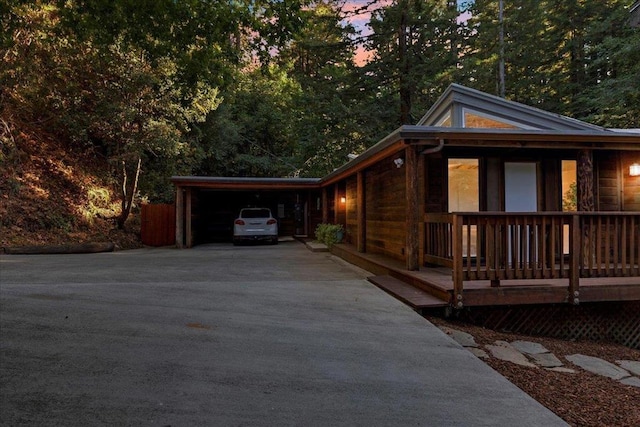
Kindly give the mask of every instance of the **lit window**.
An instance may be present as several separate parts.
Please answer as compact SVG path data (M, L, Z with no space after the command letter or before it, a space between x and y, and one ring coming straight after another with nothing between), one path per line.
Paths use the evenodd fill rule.
M487 116L469 112L470 111L465 111L464 116L464 127L469 128L485 128L508 129L518 129L519 127L513 124L494 118Z

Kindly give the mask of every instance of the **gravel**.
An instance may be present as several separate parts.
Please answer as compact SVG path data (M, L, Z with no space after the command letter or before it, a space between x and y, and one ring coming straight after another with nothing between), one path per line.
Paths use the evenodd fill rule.
M518 340L531 341L542 345L561 360L565 367L575 370L575 373L556 372L544 369L531 368L500 360L492 357L484 360L490 366L549 409L555 413L572 426L640 426L640 388L624 384L609 378L591 373L571 363L565 356L579 354L596 357L615 364L618 360L631 360L640 361L640 351L616 344L605 342L579 341L564 340L544 337L535 337L495 331L453 320L445 320L430 316L428 320L437 325L449 327L471 334L481 349L498 341L512 342Z

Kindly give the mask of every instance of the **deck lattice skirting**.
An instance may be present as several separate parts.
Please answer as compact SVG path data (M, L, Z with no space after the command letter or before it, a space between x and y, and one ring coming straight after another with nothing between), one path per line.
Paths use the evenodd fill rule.
M494 330L505 330L515 333L538 336L544 336L565 339L585 339L597 341L612 341L636 349L640 349L640 302L636 301L629 302L612 302L583 304L579 306L561 305L514 306L504 307L475 307L459 312L460 319Z

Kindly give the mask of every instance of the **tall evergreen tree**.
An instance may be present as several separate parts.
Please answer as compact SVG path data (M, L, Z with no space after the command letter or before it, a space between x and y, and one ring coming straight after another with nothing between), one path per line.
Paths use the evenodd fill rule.
M451 82L452 75L451 71L456 67L458 50L457 42L459 38L457 22L458 12L453 2L438 0L422 1L414 0L396 0L390 5L376 11L369 22L374 33L368 38L367 49L373 53L373 59L364 68L364 74L370 82L368 89L375 91L377 101L383 99L383 104L397 106L390 111L396 112L393 116L383 118L388 123L405 124L414 123L431 103L436 99L438 93Z

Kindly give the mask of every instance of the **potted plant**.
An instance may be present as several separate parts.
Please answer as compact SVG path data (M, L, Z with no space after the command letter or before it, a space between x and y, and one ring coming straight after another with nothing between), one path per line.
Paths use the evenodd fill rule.
M340 224L320 224L316 227L315 234L317 240L325 245L330 248L333 244L341 242L344 236L344 227Z

